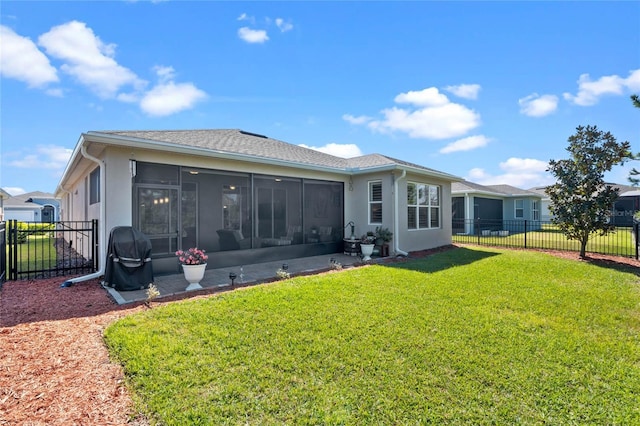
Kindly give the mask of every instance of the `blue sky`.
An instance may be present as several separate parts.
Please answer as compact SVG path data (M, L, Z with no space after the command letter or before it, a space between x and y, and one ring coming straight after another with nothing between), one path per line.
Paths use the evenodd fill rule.
M238 128L342 156L378 153L430 167L483 184L509 184L525 188L553 183L545 171L548 160L566 158L567 139L578 125L596 125L640 151L640 111L632 106L629 95L640 92L640 2L209 2L163 1L57 2L3 1L0 11L1 131L0 187L13 194L34 191L53 192L71 152L83 131L109 130ZM625 184L630 164L607 175L608 180Z

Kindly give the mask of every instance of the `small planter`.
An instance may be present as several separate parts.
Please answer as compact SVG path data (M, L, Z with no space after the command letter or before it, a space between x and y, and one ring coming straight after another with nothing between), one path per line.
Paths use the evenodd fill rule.
M185 290L188 291L192 290L203 289L199 282L204 278L205 271L207 264L193 265L188 265L184 264L182 265L185 278L189 284Z
M371 256L373 252L373 250L375 246L374 244L362 244L360 245L362 256L363 254L363 261L367 261L371 260Z

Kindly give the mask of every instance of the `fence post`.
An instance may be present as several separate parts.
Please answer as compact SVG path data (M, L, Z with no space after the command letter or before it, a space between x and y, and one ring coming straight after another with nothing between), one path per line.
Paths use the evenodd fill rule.
M633 226L633 234L635 238L636 242L635 247L636 245L636 260L638 260L638 236L639 232L638 231L638 227L640 227L640 224L638 223L634 223Z
M98 246L99 243L98 238L98 220L93 218L92 223L92 237L93 265L94 271L98 271L100 259L98 259L98 251L99 253Z
M528 231L527 222L528 222L525 218L524 225L524 247L525 249L528 248L527 241L527 229Z
M7 280L17 280L17 224L17 220L10 220L6 223L8 224L7 234L9 250L8 251L8 275Z

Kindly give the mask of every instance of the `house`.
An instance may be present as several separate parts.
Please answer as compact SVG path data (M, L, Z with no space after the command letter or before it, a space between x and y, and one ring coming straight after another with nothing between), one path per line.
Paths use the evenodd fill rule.
M636 212L640 210L640 192L639 188L633 186L613 183L605 183L619 190L619 197L614 204L611 211L611 218L615 226L628 227L633 226L633 217ZM549 207L550 203L550 198L546 193L546 186L528 189L530 191L537 192L542 196L541 205L541 219L544 221L550 221L552 217Z
M452 183L452 208L453 232L461 234L474 234L478 232L496 232L505 231L503 235L507 233L522 232L525 221L531 221L529 229L536 229L540 227L541 197L539 193L507 185L482 185L467 181ZM477 224L482 229L475 229Z
M5 220L4 217L4 201L11 197L11 195L7 193L7 192L0 188L0 222L2 222Z
M5 220L14 220L26 222L34 222L51 223L60 220L59 207L59 201L53 194L37 191L14 196L4 200L4 206Z
M81 135L57 188L65 220L99 220L100 259L105 259L105 243L111 229L117 226L133 226L149 237L152 243L153 268L156 273L176 273L179 267L174 252L196 246L209 253L209 266L214 268L340 252L344 250L344 238L350 238L352 229L357 237L381 225L393 231L392 253L399 254L451 244L451 183L460 179L455 176L429 168L377 154L345 159L242 130L115 131L88 132Z

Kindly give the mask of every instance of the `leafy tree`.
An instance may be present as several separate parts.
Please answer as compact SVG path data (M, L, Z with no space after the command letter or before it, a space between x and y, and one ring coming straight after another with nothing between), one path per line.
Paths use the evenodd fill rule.
M640 175L640 171L639 171L635 168L634 167L631 171L628 179L631 183L631 184L636 186L640 185L640 178L636 177ZM631 99L633 104L636 108L640 108L640 99L639 95L631 95ZM636 155L636 160L639 156L640 155Z
M629 142L618 143L611 133L601 131L595 126L578 126L576 134L568 137L570 158L562 160L550 160L548 169L556 178L557 182L546 189L550 199L550 210L553 215L553 221L568 239L580 241L580 257L584 258L587 243L591 234L596 232L604 236L614 228L610 221L610 215L613 204L618 196L618 189L604 183L604 173L611 170L614 165L621 164L632 157Z

